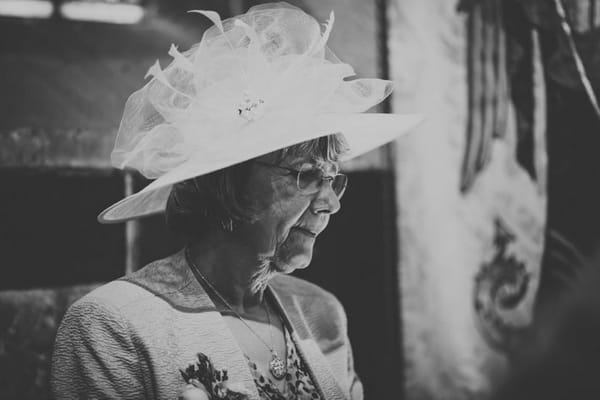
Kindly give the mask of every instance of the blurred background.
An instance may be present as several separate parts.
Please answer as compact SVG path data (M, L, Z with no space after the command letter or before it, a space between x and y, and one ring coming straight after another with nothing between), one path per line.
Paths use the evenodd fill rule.
M600 0L289 0L323 22L334 9L336 20L329 44L340 59L354 66L358 76L394 79L397 89L378 112L423 112L428 119L409 136L344 165L351 181L341 209L319 241L311 267L296 274L334 292L346 308L357 370L364 383L366 399L487 399L508 379L532 333L570 291L586 260L596 257L600 248L600 163L596 154L600 144L600 112L595 93L600 86ZM110 153L127 96L143 85L145 73L157 58L166 66L171 42L184 50L199 40L209 21L185 11L192 9L213 9L224 18L242 13L260 1L232 0L0 0L0 252L2 259L0 286L0 399L49 399L49 367L55 333L67 306L89 290L177 250L182 244L166 230L161 215L119 225L98 225L95 215L108 205L148 184L139 174L111 169Z

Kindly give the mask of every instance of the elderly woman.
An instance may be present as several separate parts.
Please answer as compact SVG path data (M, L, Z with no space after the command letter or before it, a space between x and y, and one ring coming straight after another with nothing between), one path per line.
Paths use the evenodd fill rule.
M165 211L167 224L188 240L185 248L172 256L153 262L135 273L94 290L70 307L59 329L53 361L52 382L55 398L176 399L362 399L362 388L354 369L344 310L334 296L311 283L289 276L292 271L309 266L315 242L339 207L347 182L337 163L394 139L418 122L419 116L359 114L388 96L391 82L374 79L345 80L354 73L350 66L339 61L325 46L333 21L333 15L323 33L315 20L297 8L281 3L256 6L243 15L222 22L215 12L198 11L216 24L204 34L202 41L183 54L171 47L172 63L163 71L157 64L150 69L151 81L128 99L112 158L117 167L135 169L154 181L143 190L106 209L98 219L109 224Z

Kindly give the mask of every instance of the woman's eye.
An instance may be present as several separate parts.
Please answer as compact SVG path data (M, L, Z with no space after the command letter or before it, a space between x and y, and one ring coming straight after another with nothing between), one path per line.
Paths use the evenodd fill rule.
M318 181L321 179L321 171L318 169L311 169L309 170L303 170L300 175L300 180L307 183Z

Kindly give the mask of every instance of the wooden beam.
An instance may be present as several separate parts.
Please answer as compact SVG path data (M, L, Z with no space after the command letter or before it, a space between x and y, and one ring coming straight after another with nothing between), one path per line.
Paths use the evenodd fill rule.
M137 219L126 222L125 231L125 274L129 274L142 267L140 259L141 254L140 247L140 238L141 222ZM130 171L125 171L124 178L125 196L133 195L136 192L135 187L134 173Z

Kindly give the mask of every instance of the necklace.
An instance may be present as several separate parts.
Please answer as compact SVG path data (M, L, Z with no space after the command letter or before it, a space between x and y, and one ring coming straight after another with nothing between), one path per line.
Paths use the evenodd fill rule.
M185 251L186 258L188 262L196 272L201 279L211 290L225 305L265 346L271 353L272 357L269 363L269 370L273 377L279 380L283 379L288 371L285 363L279 356L277 352L273 347L268 345L263 339L245 320L225 299L200 271L190 257L188 247ZM269 309L265 305L265 309L269 326L269 331L272 344L273 342L273 335Z

